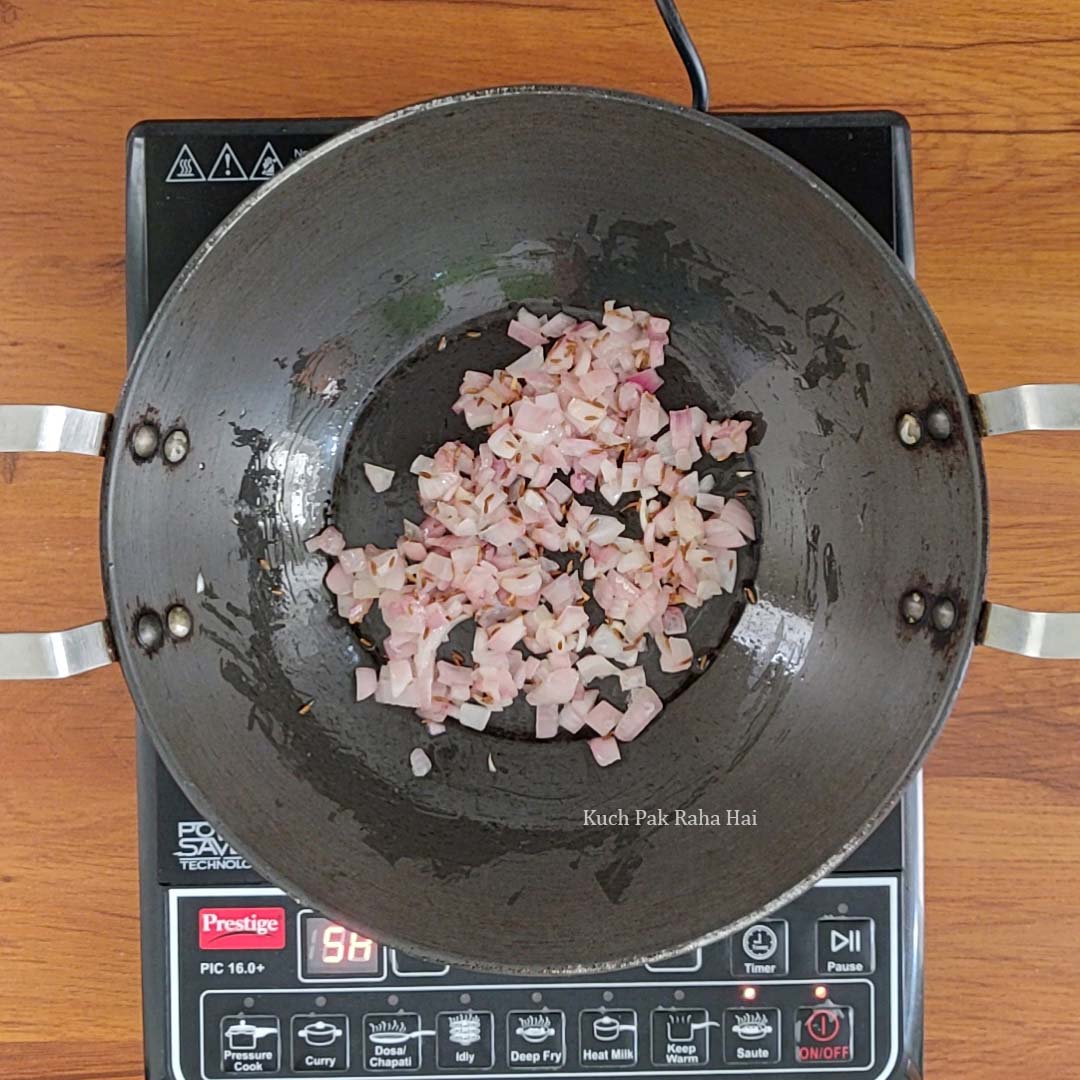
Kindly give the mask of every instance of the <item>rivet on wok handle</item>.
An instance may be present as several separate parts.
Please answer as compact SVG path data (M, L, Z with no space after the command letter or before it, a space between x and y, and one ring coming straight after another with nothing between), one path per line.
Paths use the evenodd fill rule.
M905 413L898 419L897 432L901 442L906 446L913 447L919 444L923 437L923 428L920 420L914 413Z
M946 441L952 434L952 421L949 413L942 405L935 405L929 410L926 417L926 428L932 438L938 441Z
M906 622L912 625L918 624L925 617L927 605L925 597L919 591L910 591L901 598L901 613Z
M163 455L168 464L178 464L184 460L189 452L190 444L188 433L180 428L176 428L166 436L163 446Z
M182 605L178 604L169 608L166 615L166 623L170 634L174 639L181 640L188 638L193 631L193 619L187 608Z
M135 635L139 644L146 652L151 653L157 650L163 642L164 632L160 616L152 611L144 611L137 618L135 624Z
M934 603L931 613L931 621L936 630L943 632L948 632L952 630L956 621L957 611L954 603L949 597L941 597Z
M141 423L132 432L130 440L132 451L137 458L145 460L153 457L157 449L160 437L157 427L150 423Z

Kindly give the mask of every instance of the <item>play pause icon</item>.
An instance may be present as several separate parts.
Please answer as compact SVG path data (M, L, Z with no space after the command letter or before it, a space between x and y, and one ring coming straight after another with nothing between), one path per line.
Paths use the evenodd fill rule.
M830 935L830 949L833 953L844 951L856 953L861 951L862 932L858 929L843 931L832 929Z

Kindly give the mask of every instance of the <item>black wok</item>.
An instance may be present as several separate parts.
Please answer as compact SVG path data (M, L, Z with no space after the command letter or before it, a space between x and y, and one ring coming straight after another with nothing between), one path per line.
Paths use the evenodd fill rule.
M191 799L270 879L316 908L418 955L509 971L582 971L629 965L726 934L786 902L843 858L884 814L925 756L952 703L976 640L1033 654L1077 655L1076 617L1033 616L983 603L988 531L979 432L1077 424L1077 388L1026 388L970 401L948 345L925 300L892 255L843 201L783 155L720 121L656 101L594 90L542 87L481 92L420 105L369 123L317 149L250 197L204 245L174 285L145 334L108 436L102 534L109 626L0 640L6 676L69 673L117 656L159 751ZM708 605L689 632L708 666L662 684L667 709L614 767L598 770L578 737L536 744L513 713L481 734L455 727L433 740L403 710L352 701L352 668L373 661L324 593L325 560L302 545L330 517L356 542L390 543L415 505L406 473L412 457L462 433L448 410L464 368L498 366L518 354L501 329L516 306L594 312L607 297L670 316L674 326L665 399L754 419L749 478L723 472L720 485L746 485L763 539L739 564L744 594ZM104 428L94 413L3 411L1 449L101 449ZM756 826L675 825L675 810L755 813ZM673 823L606 827L586 822L620 810L664 809ZM358 478L365 459L399 470L391 492L377 497ZM429 748L435 772L414 780L407 759L417 744Z

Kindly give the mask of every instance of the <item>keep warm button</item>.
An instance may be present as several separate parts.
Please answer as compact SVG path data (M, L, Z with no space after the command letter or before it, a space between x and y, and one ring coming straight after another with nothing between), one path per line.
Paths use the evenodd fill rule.
M819 975L868 974L874 971L875 965L874 922L868 918L825 918L817 922L817 963Z
M820 1006L804 1006L797 1010L795 1030L796 1059L801 1063L842 1063L851 1061L853 1053L852 1007L825 1004Z

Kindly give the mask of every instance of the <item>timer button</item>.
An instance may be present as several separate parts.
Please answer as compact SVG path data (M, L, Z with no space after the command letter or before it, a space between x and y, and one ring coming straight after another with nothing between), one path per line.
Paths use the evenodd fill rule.
M782 919L760 921L731 938L732 973L738 978L787 975L789 969L788 952L788 923Z

